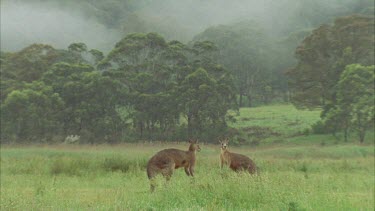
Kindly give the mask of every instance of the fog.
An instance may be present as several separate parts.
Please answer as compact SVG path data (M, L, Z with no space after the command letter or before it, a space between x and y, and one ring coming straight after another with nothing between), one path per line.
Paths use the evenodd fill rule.
M236 0L232 1L224 0L150 0L128 1L135 7L128 11L116 6L121 5L126 7L126 3L118 1L99 2L83 1L51 1L1 0L1 51L15 51L36 42L50 44L57 48L65 48L73 42L85 42L89 48L95 48L107 52L113 47L115 42L127 33L134 32L159 32L168 39L176 39L187 43L197 34L203 31L210 26L222 24L228 24L244 20L250 20L258 23L270 36L284 36L293 31L301 29L311 28L330 18L330 14L346 14L347 10L343 5L353 4L356 0L317 0L313 1L303 0ZM104 11L111 16L115 24L111 25L102 21L98 17ZM94 4L109 6L100 12ZM90 9L90 15L82 11L83 8ZM369 0L360 0L364 4L368 4ZM62 7L63 3L71 7ZM136 22L129 17L136 17ZM131 12L133 16L129 16L129 11Z
M175 30L174 38L185 40L189 39L209 26L223 24L228 24L244 20L252 20L264 25L264 29L273 29L274 31L281 26L279 22L281 20L288 20L287 16L292 13L291 11L295 10L296 4L292 7L288 6L290 13L280 10L279 7L283 5L287 7L289 0L280 0L276 1L266 0L261 1L247 0L238 0L234 1L220 0L208 0L204 1L200 0L175 1L167 0L168 1L156 2L140 12L141 16L149 19L158 20L165 23L165 26L173 26ZM283 23L283 25L287 25L290 23Z
M208 27L213 25L228 24L245 20L256 22L271 36L284 36L294 30L298 30L315 27L317 24L321 24L327 21L333 21L335 16L348 14L348 9L354 1L364 5L372 5L371 0L259 0L235 0L231 1L225 0L186 0L182 1L170 0L163 0L161 1L154 1L138 13L144 19L152 20L156 24L152 24L150 28L158 27L161 32L166 31L165 36L181 40L188 40Z
M121 36L119 31L113 29L109 29L105 26L92 19L86 18L74 12L70 12L40 4L2 2L1 9L1 51L17 51L33 43L40 43L49 44L56 48L66 49L68 45L74 42L83 42L87 44L89 48L99 49L105 51L109 51L113 45Z

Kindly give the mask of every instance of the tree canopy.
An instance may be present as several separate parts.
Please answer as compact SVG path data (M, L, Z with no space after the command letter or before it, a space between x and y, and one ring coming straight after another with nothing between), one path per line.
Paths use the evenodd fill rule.
M373 26L374 18L372 17L354 15L336 19L334 25L323 25L313 31L312 34L305 38L301 44L296 50L296 56L298 60L298 64L287 73L290 79L290 87L293 92L293 103L298 106L313 107L325 106L330 103L335 103L337 94L335 88L340 76L347 64L358 63L364 65L370 65L374 64L374 28Z
M6 93L2 95L2 121L7 123L2 135L2 140L20 142L39 140L61 140L70 135L79 135L83 142L91 143L120 141L124 139L184 139L198 136L208 140L225 132L227 109L236 108L234 86L230 73L217 63L217 48L212 42L197 42L189 46L176 41L166 42L163 37L155 33L131 34L119 41L107 56L95 49L89 50L85 43L72 43L67 50L57 50L50 46L35 44L19 52L2 55L2 60L5 64L4 72L8 75L2 82L2 88Z

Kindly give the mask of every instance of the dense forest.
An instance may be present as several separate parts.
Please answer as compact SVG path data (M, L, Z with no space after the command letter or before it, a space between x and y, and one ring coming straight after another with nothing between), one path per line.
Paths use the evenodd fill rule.
M322 0L310 1L285 0L276 2L266 1L262 4L255 1L240 1L230 4L225 1L203 1L195 0L180 2L170 0L110 1L83 0L79 1L64 1L24 0L10 1L2 0L1 5L1 52L0 56L1 74L0 94L1 106L1 143L24 143L37 142L60 143L70 136L80 136L80 143L127 142L141 140L182 140L194 137L210 142L218 137L236 135L235 129L228 126L228 122L234 121L233 114L241 107L250 107L275 103L292 103L299 109L322 109L321 120L313 126L312 133L343 133L346 141L349 131L355 131L362 143L367 131L373 127L374 115L374 2L366 0ZM55 27L46 28L47 22ZM21 17L28 17L30 24ZM56 13L58 18L52 19Z

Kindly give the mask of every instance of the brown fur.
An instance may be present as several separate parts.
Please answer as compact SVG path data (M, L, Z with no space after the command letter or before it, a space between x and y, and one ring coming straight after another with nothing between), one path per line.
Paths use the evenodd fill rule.
M229 152L227 147L228 143L228 139L223 142L220 141L221 145L221 152L220 157L221 163L221 167L222 169L224 165L228 165L232 170L237 172L242 171L246 171L252 174L256 173L256 168L257 168L254 162L248 157L244 155L235 153Z
M173 173L173 170L184 166L185 172L188 176L194 176L194 172L196 157L196 151L200 151L199 145L194 141L190 141L189 151L185 151L177 149L165 149L157 153L148 161L147 168L147 174L149 179L152 180L155 176L159 174L163 175L166 179L168 181L171 177ZM155 185L151 183L151 191L154 191Z

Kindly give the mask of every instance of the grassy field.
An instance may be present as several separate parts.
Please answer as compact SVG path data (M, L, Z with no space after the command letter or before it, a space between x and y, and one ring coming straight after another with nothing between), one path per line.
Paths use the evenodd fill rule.
M243 137L250 143L254 141L261 144L265 145L269 144L273 145L277 144L285 146L286 145L302 145L321 144L321 145L342 143L343 141L336 138L331 135L320 135L312 134L312 125L320 120L320 110L297 110L293 105L272 105L268 106L265 106L253 108L241 108L239 113L231 112L236 121L230 124L230 126L238 129ZM368 131L365 139L365 143L374 144L374 131ZM350 133L349 142L357 142L358 138L356 132ZM339 138L343 139L343 136L338 133Z
M236 117L236 122L230 125L236 128L245 129L253 126L264 127L268 128L274 132L278 133L284 137L291 136L297 133L303 133L306 129L310 129L312 124L320 120L320 110L315 110L311 111L307 110L298 110L291 105L273 105L271 106L265 106L253 108L241 108L239 113L240 115Z
M306 129L317 120L315 111L295 114L287 113L292 107L284 106L271 106L259 108L241 110L241 115L235 118L242 120L236 122L238 128L246 128L254 126L269 127L285 140L283 142L263 144L256 147L230 147L232 151L242 153L251 157L259 167L260 173L256 176L235 173L227 169L219 170L219 156L220 150L218 145L202 145L202 151L197 154L196 175L194 179L187 177L183 171L178 168L168 184L160 177L157 182L158 186L154 193L149 193L149 182L146 175L145 166L149 158L159 150L171 147L187 150L188 144L132 144L89 146L67 145L41 146L1 146L1 187L0 210L183 210L374 210L374 187L375 183L374 170L374 150L373 139L370 134L365 144L360 145L355 142L355 137L348 143L339 142L330 136L322 135L296 136L297 131ZM298 119L299 124L286 128L289 123ZM286 125L282 125L283 120Z

